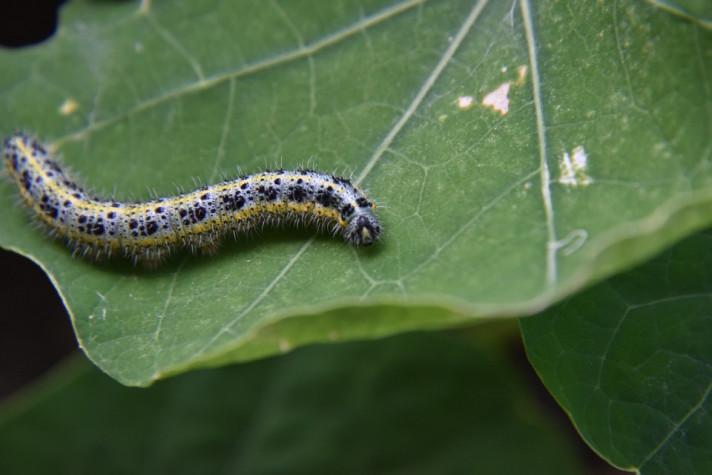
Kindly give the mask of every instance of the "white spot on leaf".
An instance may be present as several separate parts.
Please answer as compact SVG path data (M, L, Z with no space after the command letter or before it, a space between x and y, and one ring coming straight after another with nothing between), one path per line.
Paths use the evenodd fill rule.
M290 342L285 339L280 339L278 343L280 351L284 353L290 350L291 346Z
M471 96L462 96L458 98L457 103L459 108L462 109L469 109L472 105L474 101L473 97Z
M526 65L522 65L517 68L518 77L517 81L517 85L523 85L525 81L528 69Z
M568 152L564 152L559 163L560 174L559 183L569 186L585 186L590 184L594 181L587 175L587 155L583 146L576 146L570 156Z
M510 87L510 82L505 82L496 89L488 94L483 98L482 103L485 107L490 107L504 115L508 112L509 106L509 101L508 94Z
M59 111L61 115L67 116L72 114L78 110L79 106L78 102L70 98L65 100L61 106L60 105Z

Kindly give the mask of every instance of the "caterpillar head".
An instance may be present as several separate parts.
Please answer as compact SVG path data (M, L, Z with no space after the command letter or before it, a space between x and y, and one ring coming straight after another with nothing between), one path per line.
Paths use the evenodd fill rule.
M361 209L355 213L347 223L343 233L345 240L354 245L361 246L369 246L379 239L381 231L381 225L371 209Z

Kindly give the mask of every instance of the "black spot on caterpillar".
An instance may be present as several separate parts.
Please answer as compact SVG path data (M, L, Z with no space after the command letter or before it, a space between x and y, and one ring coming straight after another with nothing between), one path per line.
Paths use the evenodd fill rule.
M367 246L379 239L381 226L375 214L375 204L367 199L364 193L347 179L307 170L262 172L207 186L175 196L158 198L142 202L122 202L100 198L87 191L73 179L38 141L24 134L17 134L5 140L3 152L5 166L18 187L23 201L53 238L63 238L76 255L102 260L120 254L138 263L155 266L180 247L209 254L215 252L222 238L227 234L244 235L268 225L309 225L341 236L352 245Z

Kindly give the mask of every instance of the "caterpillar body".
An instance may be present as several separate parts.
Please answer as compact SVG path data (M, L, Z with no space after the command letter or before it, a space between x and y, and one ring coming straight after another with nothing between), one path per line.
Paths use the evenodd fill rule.
M269 225L307 225L342 236L349 244L366 247L379 239L381 226L375 213L376 205L367 199L364 193L347 179L307 170L262 172L207 186L175 196L158 198L141 202L122 202L98 197L87 191L66 172L40 142L25 134L17 134L4 141L4 162L10 176L18 186L21 198L52 237L64 239L75 254L101 260L120 254L146 266L155 266L176 250L184 248L209 254L216 251L222 238L229 234L241 236Z

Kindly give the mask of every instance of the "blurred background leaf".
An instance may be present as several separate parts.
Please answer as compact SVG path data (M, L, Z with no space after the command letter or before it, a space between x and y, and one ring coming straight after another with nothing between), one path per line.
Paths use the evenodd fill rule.
M643 266L608 280L534 317L520 320L529 358L548 389L569 415L579 431L593 449L616 466L646 474L674 473L701 474L712 473L712 398L712 272L709 267L712 256L712 231L692 236Z
M0 413L0 472L5 473L290 473L521 473L562 474L583 473L575 446L552 418L546 417L531 390L507 363L474 339L445 334L406 334L378 341L307 347L285 356L211 371L196 372L161 382L147 390L122 387L80 360L56 374L49 390L38 389L33 398L6 406Z

